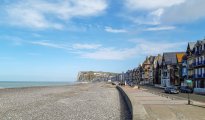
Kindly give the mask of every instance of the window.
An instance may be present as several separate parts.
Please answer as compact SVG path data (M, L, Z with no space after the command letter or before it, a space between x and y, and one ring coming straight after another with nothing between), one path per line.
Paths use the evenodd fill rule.
M198 59L197 57L194 61L194 64L195 62L197 66L197 63Z
M202 68L200 68L200 75L202 75Z
M204 51L205 49L205 43L204 45Z
M195 69L195 74L197 74L197 69Z
M164 77L167 77L167 72L164 72Z

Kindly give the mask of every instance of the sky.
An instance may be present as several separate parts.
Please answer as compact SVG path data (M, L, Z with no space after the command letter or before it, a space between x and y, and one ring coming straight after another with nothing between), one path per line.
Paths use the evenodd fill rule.
M161 54L164 52L181 51L185 51L188 42L204 39L205 33L205 0L0 0L0 81L75 81L78 71L86 71L90 70L97 71L122 72L137 67L147 56Z

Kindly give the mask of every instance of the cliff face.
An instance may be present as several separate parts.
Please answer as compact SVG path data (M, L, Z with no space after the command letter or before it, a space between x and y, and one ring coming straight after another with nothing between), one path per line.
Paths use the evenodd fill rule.
M83 82L84 81L88 82L97 81L103 81L107 80L112 76L116 75L116 73L107 72L103 72L99 71L101 72L97 71L81 71L78 73L77 80L78 81Z

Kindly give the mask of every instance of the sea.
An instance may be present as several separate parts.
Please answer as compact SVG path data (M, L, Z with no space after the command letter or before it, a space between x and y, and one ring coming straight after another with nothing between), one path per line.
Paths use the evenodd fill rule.
M29 81L0 81L0 89L9 88L17 88L28 87L47 86L55 86L68 85L77 84L74 82L41 82L43 81L39 82L35 81L36 82L31 81L33 82Z

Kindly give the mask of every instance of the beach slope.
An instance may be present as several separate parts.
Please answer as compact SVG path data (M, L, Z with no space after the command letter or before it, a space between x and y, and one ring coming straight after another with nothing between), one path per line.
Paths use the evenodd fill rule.
M22 88L4 89L0 89L0 116L1 120L9 120L7 119L15 120L19 119L24 120L83 120L87 119L96 120L109 120L130 119L130 113L122 98L119 93L115 87L104 83L90 83L88 84L81 84L66 86L61 86L39 87Z

